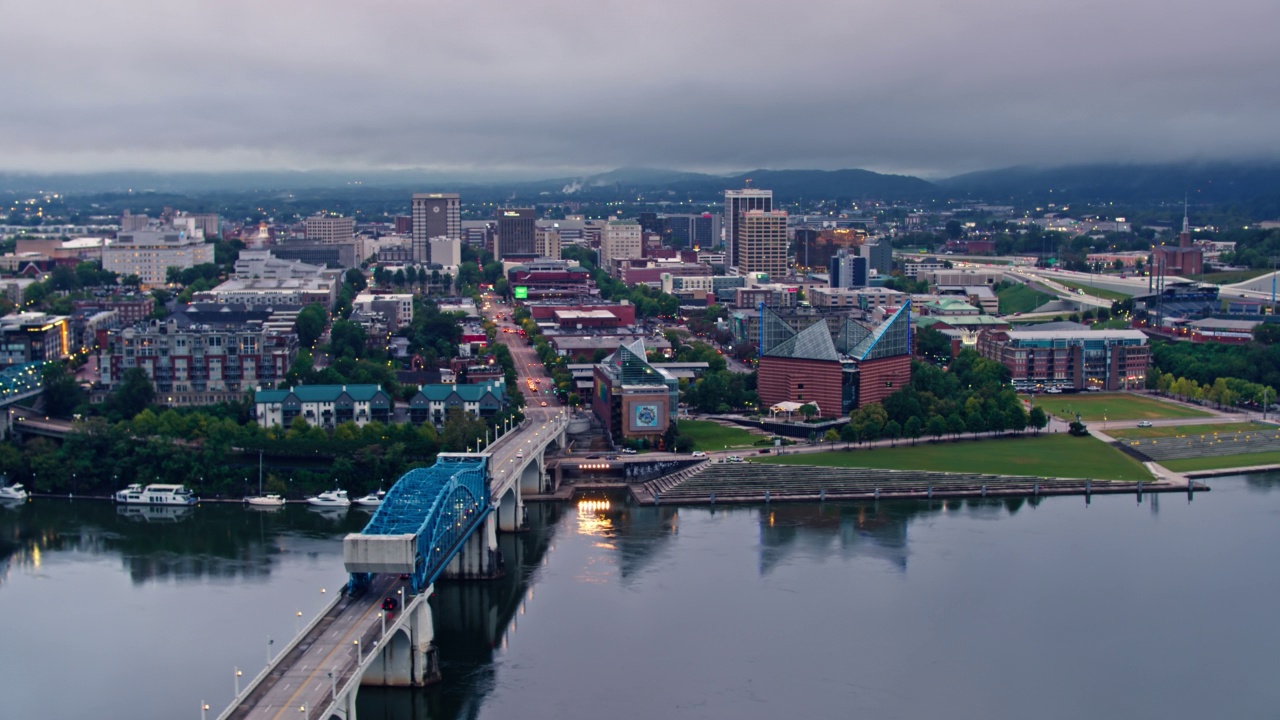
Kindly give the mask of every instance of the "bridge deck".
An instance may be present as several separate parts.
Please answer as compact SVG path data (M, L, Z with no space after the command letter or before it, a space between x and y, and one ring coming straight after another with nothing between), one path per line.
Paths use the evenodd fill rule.
M404 588L407 600L408 583L393 576L377 576L368 591L357 597L344 597L281 657L277 658L266 676L225 712L223 718L263 720L267 719L320 717L322 711L331 704L332 687L335 683L339 691L361 671L355 641L359 638L361 656L365 661L381 639L380 605L383 599Z

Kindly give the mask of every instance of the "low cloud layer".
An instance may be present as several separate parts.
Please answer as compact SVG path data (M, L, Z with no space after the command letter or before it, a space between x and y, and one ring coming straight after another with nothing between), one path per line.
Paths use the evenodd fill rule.
M1077 0L1009 2L928 0L678 2L386 0L120 0L7 0L0 29L0 170L69 171L131 168L175 170L398 168L499 172L505 170L587 171L634 165L717 171L770 167L853 168L938 175L1010 164L1274 158L1280 145L1279 4L1271 0L1222 0L1217 3Z

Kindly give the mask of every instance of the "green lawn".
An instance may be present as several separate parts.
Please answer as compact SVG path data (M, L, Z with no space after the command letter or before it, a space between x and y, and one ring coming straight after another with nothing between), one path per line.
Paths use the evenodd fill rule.
M1122 301L1131 297L1132 295L1091 286L1086 283L1080 283L1056 278L1051 278L1054 282L1073 289L1082 290L1085 294L1104 299Z
M1192 276L1190 279L1208 283L1220 284L1224 285L1242 282L1260 277L1271 273L1272 271L1264 269L1259 270L1251 270L1209 273L1198 276Z
M1267 452L1219 457L1200 457L1166 461L1159 463L1173 472L1178 472L1245 467L1264 465L1280 464L1280 451Z
M750 433L743 429L736 427L728 427L712 421L680 420L678 424L678 432L694 439L696 449L707 451L722 450L726 447L739 447L750 446L763 436Z
M1054 299L1053 295L1035 290L1027 285L1015 284L1001 290L997 294L999 301L999 312L1003 315L1009 315L1018 312L1029 312Z
M1062 419L1073 420L1078 412L1082 421L1127 420L1209 417L1212 413L1147 397L1122 393L1077 393L1064 395L1035 394L1034 404L1042 407L1045 411Z
M1064 434L1044 435L943 443L920 443L913 447L907 441L895 448L885 448L752 458L753 462L800 465L982 473L1029 476L1127 480L1146 480L1152 478L1144 466L1135 459L1092 437L1079 438Z
M1148 428L1123 428L1107 431L1106 434L1118 439L1140 439L1187 436L1192 435L1206 435L1216 433L1247 432L1269 432L1280 434L1280 429L1268 424L1249 422L1237 423L1184 425L1154 427Z

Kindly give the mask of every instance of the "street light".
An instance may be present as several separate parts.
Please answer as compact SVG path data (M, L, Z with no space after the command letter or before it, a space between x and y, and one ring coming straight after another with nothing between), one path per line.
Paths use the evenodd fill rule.
M234 697L238 698L240 695L240 678L243 673L238 667L234 667L234 683L235 693Z
M267 638L266 653L266 661L269 666L271 662L271 648L274 641L268 634Z
M331 681L331 699L336 701L336 680L332 671L328 671L328 676Z
M206 702L202 701L200 711L201 709L201 716L202 720L205 720L207 711L211 708Z

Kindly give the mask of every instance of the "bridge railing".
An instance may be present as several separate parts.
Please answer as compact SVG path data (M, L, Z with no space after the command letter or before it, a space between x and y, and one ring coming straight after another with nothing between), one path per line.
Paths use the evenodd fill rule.
M261 684L271 671L295 649L303 639L307 637L318 624L330 614L339 603L347 597L345 588L339 588L333 600L329 603L286 645L281 650L246 686L242 692L236 696L223 712L217 716L217 720L227 720L240 706L243 700L249 697Z

